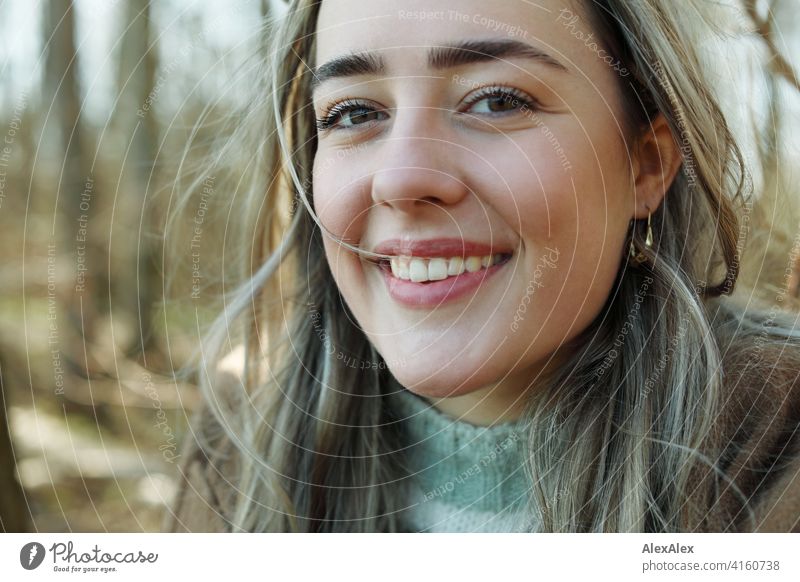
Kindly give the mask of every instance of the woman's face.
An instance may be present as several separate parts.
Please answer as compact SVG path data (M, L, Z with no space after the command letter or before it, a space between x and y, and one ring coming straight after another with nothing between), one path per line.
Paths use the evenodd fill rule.
M626 73L601 51L587 19L574 5L556 0L494 2L464 1L324 0L317 24L314 111L321 124L313 170L313 200L322 223L329 231L361 249L396 256L392 264L373 264L325 236L325 251L340 291L359 324L401 384L427 397L459 396L482 389L516 395L527 388L558 348L588 326L602 308L621 264L629 220L639 214L634 206L632 167L622 133L620 75Z

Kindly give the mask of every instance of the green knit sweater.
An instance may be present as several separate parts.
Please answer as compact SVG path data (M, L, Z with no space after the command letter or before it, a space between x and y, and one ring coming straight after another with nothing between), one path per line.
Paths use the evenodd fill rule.
M525 439L521 421L500 423L490 427L476 426L442 413L422 398L405 389L390 395L389 402L395 415L401 420L406 449L404 457L411 481L406 507L399 517L401 530L415 532L507 532L530 531L534 528L524 511L528 502L530 482L523 465Z

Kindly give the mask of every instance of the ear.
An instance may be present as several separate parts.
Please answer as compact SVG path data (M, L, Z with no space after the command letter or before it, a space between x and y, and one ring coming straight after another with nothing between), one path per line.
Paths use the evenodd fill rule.
M655 211L661 203L666 193L673 181L681 165L682 159L680 148L673 137L666 119L663 114L659 113L640 135L633 154L635 203L633 218L638 219L647 218L649 212Z

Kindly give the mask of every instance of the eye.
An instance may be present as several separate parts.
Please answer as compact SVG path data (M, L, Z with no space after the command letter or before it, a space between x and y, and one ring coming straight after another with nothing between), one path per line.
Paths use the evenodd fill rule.
M324 131L332 129L351 129L360 126L368 126L373 123L387 118L388 114L384 111L375 108L372 104L352 99L346 99L335 104L327 109L327 113L321 118L316 119L316 124L318 131Z
M467 98L465 112L470 114L493 115L502 115L512 113L521 113L538 109L538 103L535 99L523 92L513 88L497 86L488 86L480 89Z

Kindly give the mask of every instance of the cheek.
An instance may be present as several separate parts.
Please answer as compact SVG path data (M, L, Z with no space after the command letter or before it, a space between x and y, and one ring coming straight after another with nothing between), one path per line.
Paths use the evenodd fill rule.
M587 187L582 183L582 177L573 169L566 167L559 162L559 151L567 149L567 145L554 148L538 129L528 132L515 141L498 148L485 148L492 154L486 156L491 167L489 172L484 172L475 190L491 194L493 208L502 215L503 222L519 234L529 253L536 253L537 246L555 242L565 246L565 251L570 247L574 247L579 215L580 197L584 195ZM574 157L576 150L572 145L570 152Z
M588 137L582 128L570 122L554 122L549 126L542 126L493 156L494 175L487 180L501 178L500 184L487 183L482 186L494 192L505 221L520 232L524 240L556 242L564 246L564 252L580 247L588 262L609 250L603 243L607 240L618 240L628 221L631 208L627 208L632 190L625 164L619 161L626 160L625 150L601 128L587 128L593 131Z
M325 253L333 278L342 298L355 316L361 326L367 331L374 326L374 322L369 318L369 311L362 308L369 303L369 289L364 270L358 258L329 237L325 237L323 242Z
M334 235L354 244L360 239L370 205L370 197L366 179L357 172L353 164L349 163L341 150L327 152L321 151L315 157L313 171L313 204L317 215L324 227Z
M352 244L357 244L361 239L369 207L365 202L369 200L369 195L365 198L361 193L364 189L355 174L342 155L338 155L334 152L319 152L315 158L313 170L313 205L318 218L323 226L332 236ZM334 279L344 299L352 309L363 303L366 299L365 294L366 284L364 271L357 256L329 236L321 234L326 257Z
M525 293L529 293L533 284L537 298L535 309L541 309L542 319L548 318L563 330L575 320L585 325L599 311L610 291L619 268L628 221L626 205L631 187L618 157L624 156L617 144L605 143L603 138L589 140L582 131L560 131L554 127L548 129L540 128L506 150L498 149L491 159L495 172L481 187L494 193L495 205L508 225L519 233L525 248L525 272L530 276ZM491 183L500 176L500 185ZM541 288L535 286L540 282L546 284ZM555 252L559 260L552 260ZM563 152L569 152L568 161Z

